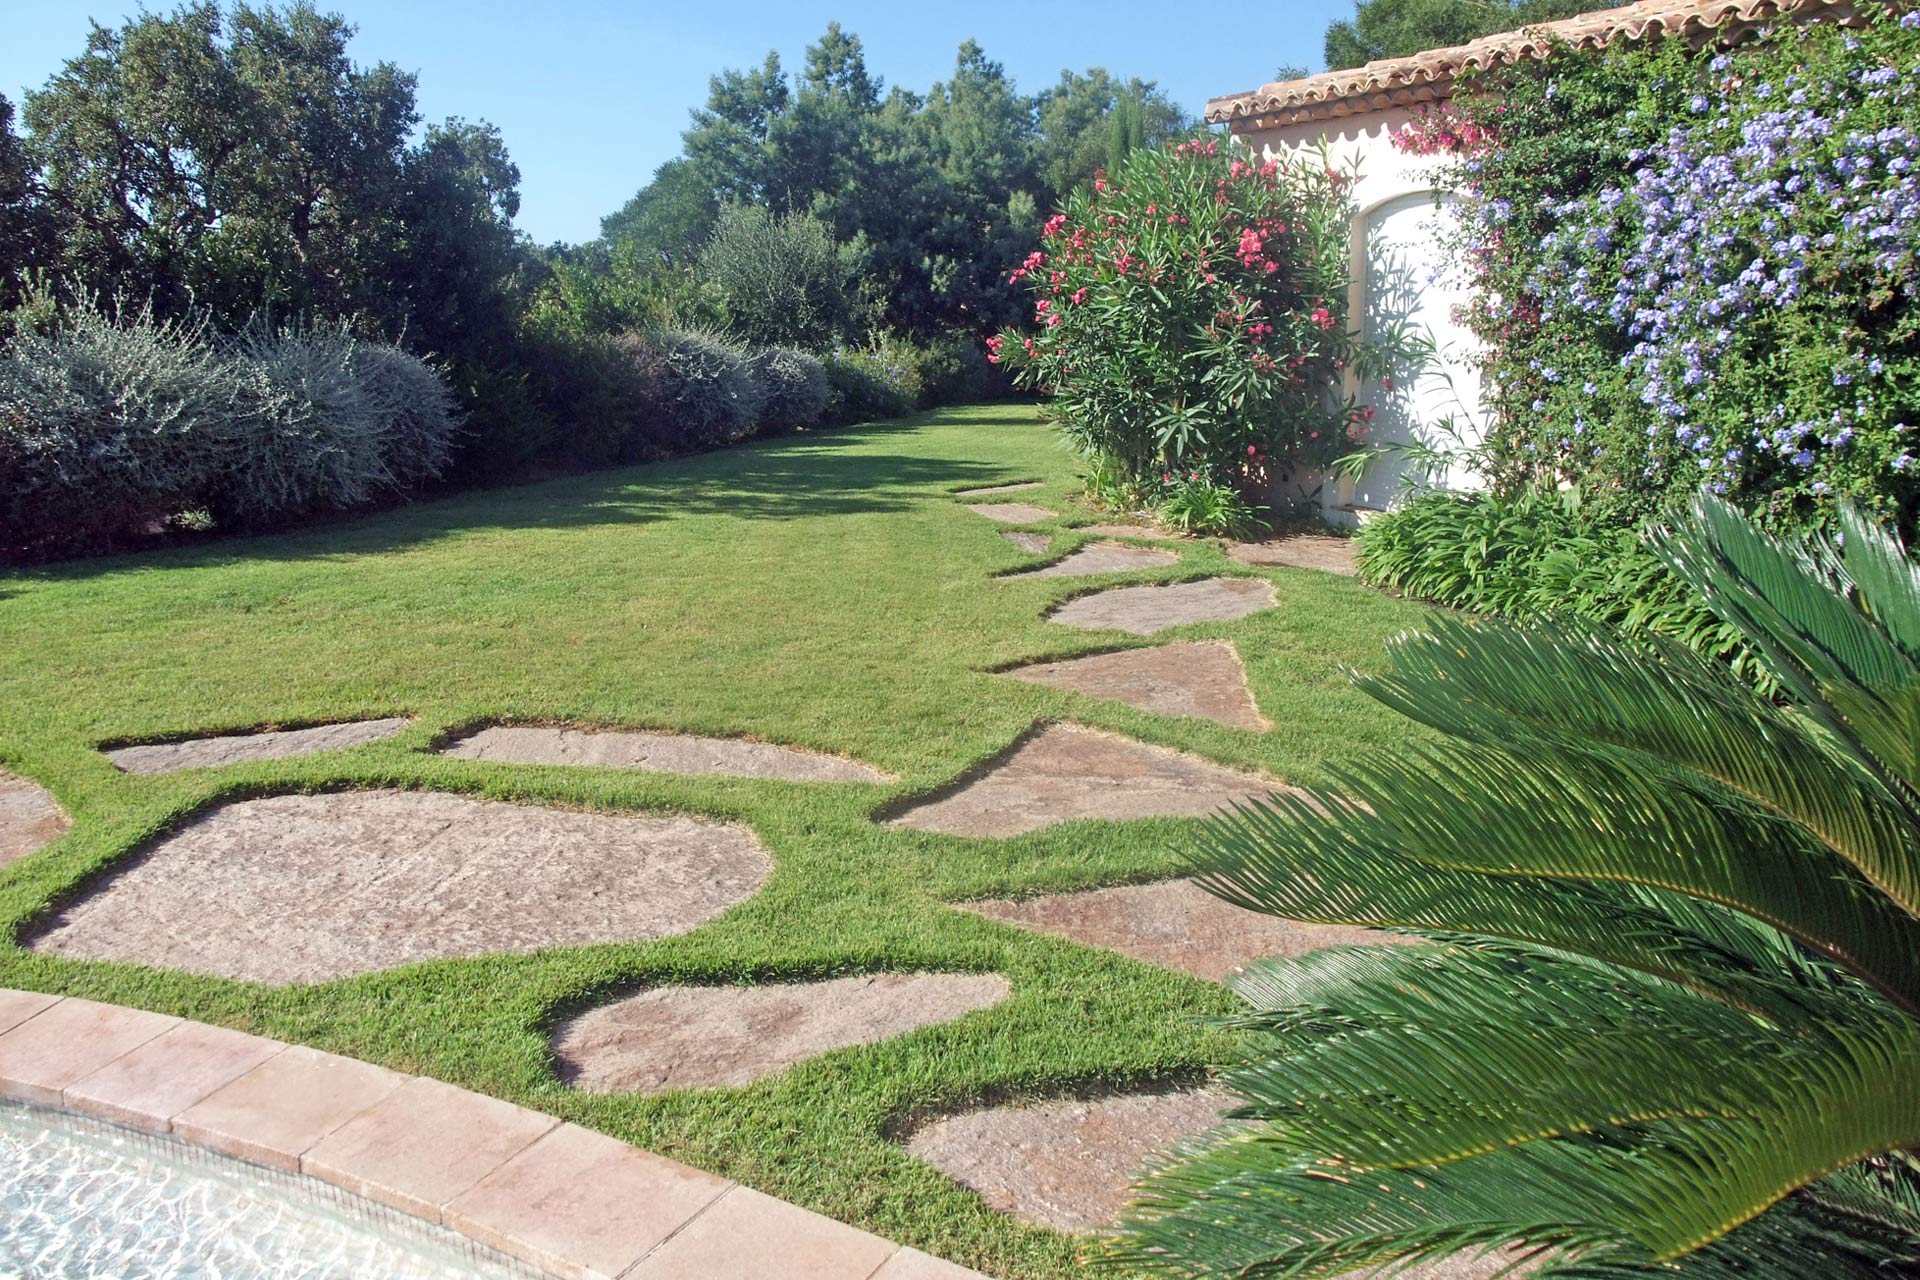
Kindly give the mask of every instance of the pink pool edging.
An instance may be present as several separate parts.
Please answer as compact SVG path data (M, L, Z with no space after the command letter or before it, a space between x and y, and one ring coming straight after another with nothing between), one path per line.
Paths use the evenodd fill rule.
M714 1280L725 1276L778 1275L787 1280L985 1280L979 1274L552 1116L427 1078L190 1020L76 998L0 988L0 1098L75 1112L316 1179L458 1232L564 1280Z

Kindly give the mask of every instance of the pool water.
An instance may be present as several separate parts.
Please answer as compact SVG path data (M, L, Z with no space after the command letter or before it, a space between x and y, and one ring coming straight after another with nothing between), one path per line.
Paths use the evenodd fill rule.
M541 1274L450 1232L301 1176L262 1169L181 1144L58 1112L0 1103L0 1278L11 1280L363 1280L521 1280Z

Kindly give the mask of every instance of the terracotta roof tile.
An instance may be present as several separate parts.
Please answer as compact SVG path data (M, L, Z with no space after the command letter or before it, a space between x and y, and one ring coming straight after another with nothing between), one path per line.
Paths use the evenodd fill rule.
M1546 56L1559 43L1596 51L1618 40L1638 40L1678 34L1699 41L1732 41L1758 25L1785 15L1796 21L1851 18L1856 13L1852 0L1640 0L1632 4L1480 38L1462 45L1425 51L1411 56L1377 60L1359 68L1331 71L1209 101L1206 121L1241 127L1256 120L1263 125L1294 123L1447 99L1456 73Z

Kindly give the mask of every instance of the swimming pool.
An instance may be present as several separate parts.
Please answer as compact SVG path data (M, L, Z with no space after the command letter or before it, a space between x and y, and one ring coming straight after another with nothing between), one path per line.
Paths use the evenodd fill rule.
M0 1102L0 1279L20 1280L367 1280L523 1280L543 1274L454 1233L304 1177L260 1168L179 1143L68 1114Z

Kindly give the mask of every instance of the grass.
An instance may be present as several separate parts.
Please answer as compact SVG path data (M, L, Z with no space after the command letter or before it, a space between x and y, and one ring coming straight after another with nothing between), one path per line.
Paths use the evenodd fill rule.
M1038 478L1048 487L1016 495L1090 524L1102 517L1073 505L1074 464L1029 408L985 406L428 503L329 528L0 577L0 761L50 787L76 820L67 837L0 874L0 985L82 995L229 1025L437 1077L585 1124L1001 1277L1060 1277L1074 1268L1073 1240L999 1216L889 1138L908 1116L977 1102L1194 1075L1227 1048L1207 1019L1230 1008L1221 989L1163 969L985 921L945 903L1159 878L1175 871L1188 822L1075 823L1000 842L878 827L870 815L904 795L932 791L1048 719L1068 719L1310 783L1358 752L1404 742L1408 723L1347 688L1339 666L1378 667L1384 640L1418 617L1410 606L1324 573L1244 568L1207 543L1182 547L1180 563L1125 579L1178 581L1221 573L1270 578L1279 607L1237 622L1172 633L1235 640L1272 731L1257 735L1199 720L1166 718L989 673L1006 665L1146 643L1045 623L1047 605L1114 579L992 580L1032 561L950 496L964 487ZM421 964L329 983L277 989L142 967L41 957L16 945L23 927L156 836L224 797L354 786L427 788L603 810L695 813L750 823L777 862L766 890L713 924L675 939ZM998 970L1014 991L998 1008L871 1047L834 1052L747 1088L640 1098L575 1094L556 1081L547 1031L565 1013L646 983L827 976L885 969ZM850 755L899 775L898 786L798 784L440 759L426 750L454 729L501 717L748 735ZM399 739L310 758L146 778L119 774L96 751L101 743L402 713L419 718Z

